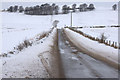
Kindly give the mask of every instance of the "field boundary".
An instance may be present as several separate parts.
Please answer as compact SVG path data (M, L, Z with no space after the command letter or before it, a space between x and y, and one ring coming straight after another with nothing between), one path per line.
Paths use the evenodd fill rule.
M120 43L119 43L109 40L100 39L96 37L93 37L81 31L75 30L75 27L65 27L68 28L73 31L80 34L81 35L89 39L95 41L99 41L97 42L102 43L108 46L112 47L116 49L120 49ZM116 27L118 27L117 25ZM104 28L103 26L102 28Z

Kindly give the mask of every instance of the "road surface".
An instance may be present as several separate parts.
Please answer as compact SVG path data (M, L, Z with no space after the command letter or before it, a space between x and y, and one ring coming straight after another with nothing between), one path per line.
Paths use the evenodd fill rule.
M81 52L75 47L74 46L70 44L65 35L60 28L58 31L58 39L59 37L58 42L59 44L58 45L59 49L63 67L65 77L68 78L118 78L118 73L117 69L114 68L108 65L101 61L95 59L89 56L88 55Z

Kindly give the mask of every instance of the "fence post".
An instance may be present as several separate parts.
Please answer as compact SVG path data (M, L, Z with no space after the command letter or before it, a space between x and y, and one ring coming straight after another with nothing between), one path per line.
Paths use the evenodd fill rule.
M111 41L109 39L109 47L111 45Z
M107 41L106 39L105 44L108 45L108 40Z
M71 28L72 26L72 11L71 13Z
M117 42L115 42L115 48L117 48Z
M120 48L120 42L119 44L119 50Z

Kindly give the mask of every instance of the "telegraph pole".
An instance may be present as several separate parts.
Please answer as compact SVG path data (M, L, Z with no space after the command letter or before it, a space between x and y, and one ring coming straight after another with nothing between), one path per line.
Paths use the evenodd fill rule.
M71 13L71 28L72 26L72 11Z

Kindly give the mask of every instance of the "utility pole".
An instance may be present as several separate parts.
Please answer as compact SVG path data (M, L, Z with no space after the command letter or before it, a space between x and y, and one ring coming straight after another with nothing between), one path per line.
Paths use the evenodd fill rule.
M53 13L51 16L51 21L50 19L51 25L52 27L53 19Z
M72 26L72 11L71 13L71 28Z

